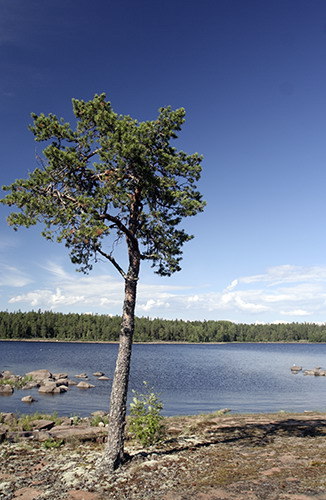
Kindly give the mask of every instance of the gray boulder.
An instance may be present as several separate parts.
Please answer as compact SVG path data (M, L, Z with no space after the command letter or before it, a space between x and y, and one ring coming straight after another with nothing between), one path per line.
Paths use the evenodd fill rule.
M15 413L11 412L0 413L0 423L2 423L10 425L16 422L16 418Z
M32 389L36 387L39 387L40 383L36 382L29 382L25 384L22 388L24 390L28 390Z
M42 383L43 382L47 379L52 379L52 374L49 370L45 369L39 369L41 370L36 370L26 373L26 376L32 377L32 378L34 381Z
M93 412L92 411L91 416L97 417L95 416L99 417L103 417L108 415L105 411L99 410Z
M67 379L67 383L69 387L70 386L77 385L77 382L71 379Z
M322 376L326 376L326 370L321 369L320 367L316 367L316 368L308 370L304 370L303 374L306 375Z
M12 386L9 384L3 384L5 385L0 385L0 395L9 395L13 394L14 390Z
M61 385L68 386L68 378L58 378L60 379L55 379L55 381L58 387L59 386L63 386Z
M68 378L68 374L66 373L53 373L52 376L55 380L62 379L66 379Z
M38 390L39 393L49 394L53 393L52 394L63 392L63 390L59 389L61 388L57 386L56 382L49 382L45 384L40 386Z

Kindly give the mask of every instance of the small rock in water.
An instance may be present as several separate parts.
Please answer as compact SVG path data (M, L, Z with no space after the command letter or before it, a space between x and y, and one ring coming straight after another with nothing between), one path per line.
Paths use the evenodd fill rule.
M302 367L300 366L298 366L294 364L291 368L292 373L296 374L297 373L302 370Z
M83 382L78 383L77 386L77 387L83 389L93 388L96 386L87 382L82 381Z
M22 402L31 403L35 401L35 399L30 395L26 396L25 396L21 398L21 400Z
M93 375L93 376L98 377L104 376L104 373L99 371L98 372L94 372Z

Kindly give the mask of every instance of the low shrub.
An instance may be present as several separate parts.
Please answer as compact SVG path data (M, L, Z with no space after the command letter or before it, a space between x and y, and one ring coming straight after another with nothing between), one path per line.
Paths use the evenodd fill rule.
M158 395L154 393L152 389L148 387L147 382L144 382L144 393L140 393L134 390L132 391L134 396L130 405L130 416L128 429L130 436L140 442L142 446L147 447L160 442L165 437L165 428L162 422L163 418L161 412L163 408L163 404Z

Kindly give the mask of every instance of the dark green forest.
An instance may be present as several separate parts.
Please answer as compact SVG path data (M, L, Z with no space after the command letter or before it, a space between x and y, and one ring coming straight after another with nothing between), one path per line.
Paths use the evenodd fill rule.
M135 341L142 342L270 342L326 342L326 325L321 325L310 323L266 324L261 325L253 324L235 323L228 321L193 321L153 319L143 317L136 318L135 331ZM118 341L121 318L117 316L82 314L71 313L67 314L48 311L14 312L0 312L0 339L39 339L77 341Z

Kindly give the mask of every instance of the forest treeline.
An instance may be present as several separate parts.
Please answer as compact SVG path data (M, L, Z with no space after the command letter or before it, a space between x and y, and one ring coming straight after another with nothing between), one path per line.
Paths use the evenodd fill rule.
M228 321L193 321L153 319L142 317L136 319L134 340L141 342L256 342L300 342L326 342L326 326L313 323L261 324L253 324L235 323ZM117 341L119 337L120 324L121 320L120 316L114 316L70 313L66 314L49 311L42 312L41 310L28 312L0 312L0 339L40 339L76 341Z

